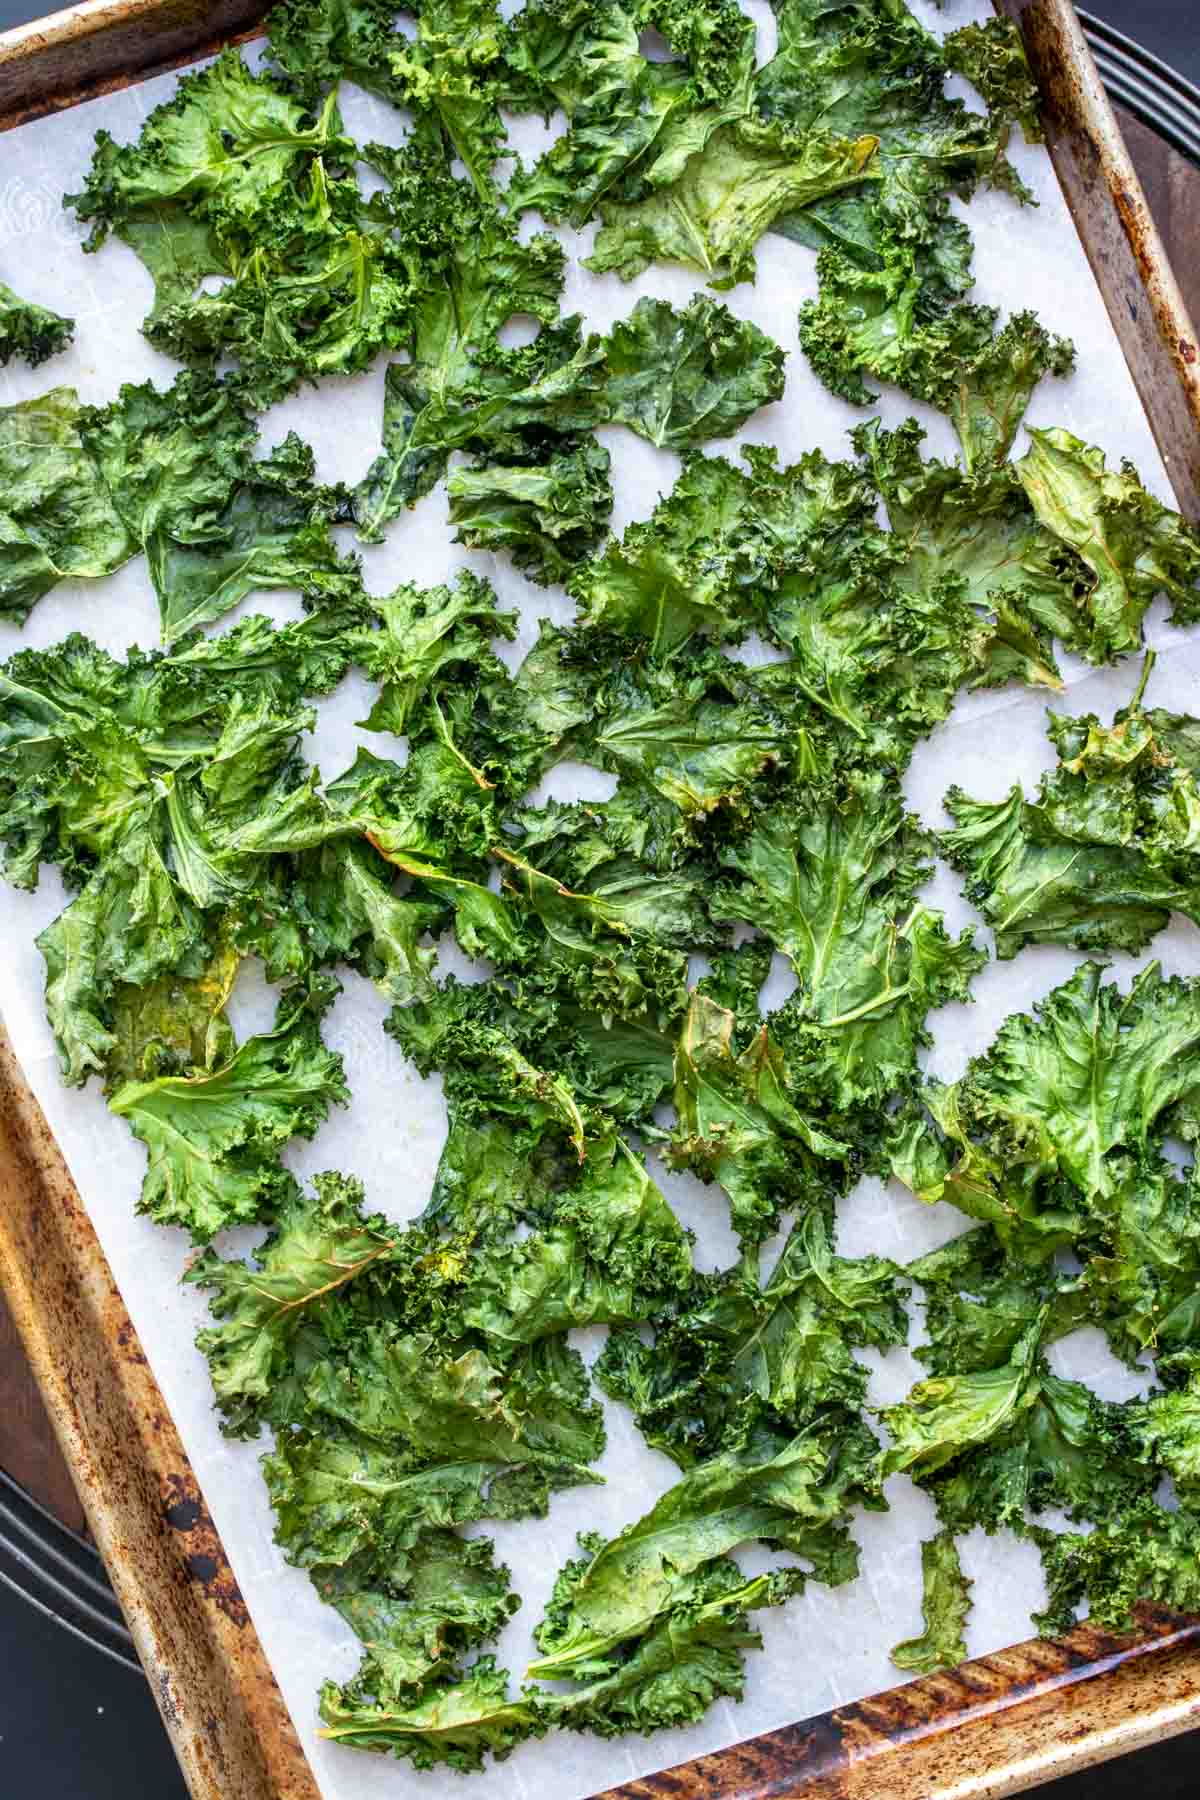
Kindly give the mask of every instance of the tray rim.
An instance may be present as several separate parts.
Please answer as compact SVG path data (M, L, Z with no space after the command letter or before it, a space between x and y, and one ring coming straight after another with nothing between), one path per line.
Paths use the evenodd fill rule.
M0 1282L194 1800L319 1800L320 1793L181 1443L68 1169L0 1025ZM1200 1622L1142 1608L1138 1632L1119 1638L1081 1626L1061 1640L1031 1641L608 1790L605 1800L992 1800L1200 1725ZM1200 519L1200 367L1194 330L1070 0L992 0L1019 23L1042 86L1049 152L1183 511ZM0 132L253 36L268 6L257 0L86 0L81 4L0 34Z

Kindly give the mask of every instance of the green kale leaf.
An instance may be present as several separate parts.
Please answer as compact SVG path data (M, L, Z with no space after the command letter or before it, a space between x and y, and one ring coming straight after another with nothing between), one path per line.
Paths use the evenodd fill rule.
M741 879L722 883L711 904L718 916L739 919L762 930L791 961L800 984L772 1022L794 1085L824 1095L839 1108L876 1100L911 1085L917 1076L916 1050L928 1041L925 1014L948 1001L968 998L970 981L986 959L967 931L954 941L946 933L939 915L915 899L929 873L925 836L904 810L899 792L876 775L853 784L840 802L834 794L800 791L768 809L743 840L735 838L723 854L724 867Z
M1105 726L1092 714L1079 718L1050 715L1049 732L1060 759L1055 770L1041 778L1036 800L1028 801L1018 786L999 802L976 802L955 786L945 800L957 827L941 839L950 861L968 877L967 895L981 910L994 931L998 956L1005 959L1030 942L1056 942L1080 949L1142 949L1175 911L1200 919L1200 862L1193 863L1192 839L1200 821L1196 724L1190 717L1143 709L1140 693Z
M889 1654L897 1667L924 1675L955 1666L966 1658L967 1650L963 1632L969 1614L971 1581L964 1575L953 1533L942 1531L921 1545L923 1584L923 1631L921 1636L896 1645Z
M1140 647L1144 613L1157 594L1164 593L1174 602L1173 619L1184 624L1197 618L1196 585L1200 575L1200 541L1191 527L1146 491L1129 463L1119 472L1107 469L1104 454L1061 428L1030 431L1032 447L1014 470L1039 521L1082 560L1089 573L1086 603L1092 626L1083 654L1099 663Z
M247 1038L220 1066L184 1075L121 1083L110 1098L110 1107L148 1148L148 1165L139 1208L159 1223L185 1226L199 1243L230 1225L252 1223L273 1211L290 1193L291 1181L279 1163L278 1152L293 1136L312 1137L333 1104L348 1101L340 1056L326 1049L320 1037L320 1019L339 989L327 978L283 994L273 1030Z
M74 331L74 320L62 316L33 302L23 300L7 285L0 283L0 368L17 357L34 367L63 350L71 341Z
M542 1655L528 1670L534 1677L588 1679L609 1674L622 1648L645 1637L666 1615L689 1606L695 1573L740 1544L762 1539L811 1562L819 1579L835 1583L853 1577L858 1555L844 1525L846 1510L857 1500L872 1500L866 1429L846 1419L843 1427L812 1428L791 1438L766 1438L711 1457L684 1475L642 1518L608 1542L588 1540L588 1556L562 1570L546 1615L534 1636Z
M650 1342L633 1330L612 1333L595 1370L605 1392L631 1406L644 1437L688 1470L738 1440L751 1414L764 1418L773 1430L803 1430L823 1409L837 1405L860 1410L866 1394L866 1369L851 1356L852 1346L870 1344L883 1350L906 1340L905 1287L895 1266L881 1258L842 1259L834 1253L822 1213L814 1209L795 1226L770 1275L761 1285L744 1262L716 1276L700 1277L656 1313Z

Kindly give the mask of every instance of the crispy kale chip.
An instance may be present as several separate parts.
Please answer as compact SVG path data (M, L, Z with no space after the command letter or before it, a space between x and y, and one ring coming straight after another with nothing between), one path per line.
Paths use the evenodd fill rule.
M371 218L352 171L357 150L343 134L333 94L312 110L269 73L254 74L236 51L227 50L208 68L181 78L174 96L150 115L136 144L119 146L102 130L84 189L66 200L92 231L85 248L97 251L111 231L138 253L155 283L154 304L143 327L154 345L186 361L210 366L224 356L237 360L241 385L252 405L263 408L305 379L363 369L381 348L398 348L406 341L412 297L403 256L386 228ZM205 283L209 277L223 278L214 292Z
M1194 530L1143 488L1135 470L1126 462L1119 473L1106 467L1103 453L1060 428L1030 431L1031 449L1015 466L1016 475L1040 523L1078 556L1088 572L1084 600L1092 627L1083 653L1098 663L1140 647L1142 619L1151 601L1161 592L1174 601L1173 620L1185 625L1198 617L1196 587L1200 576L1200 540Z
M919 1637L902 1642L891 1649L891 1659L897 1667L923 1675L955 1666L965 1659L967 1652L963 1631L969 1614L971 1581L964 1575L953 1534L943 1531L921 1545L923 1584L923 1632Z
M164 643L216 619L255 590L293 587L312 600L349 601L360 591L357 560L340 555L330 526L349 517L348 499L340 490L317 484L312 453L293 432L265 459L252 456L258 432L229 384L184 372L169 390L127 385L107 408L82 408L73 389L58 389L0 412L0 467L8 476L3 528L12 551L0 580L0 611L21 621L39 597L63 579L93 578L110 573L137 553L144 553L157 597Z
M857 1570L857 1550L846 1528L846 1513L855 1502L873 1504L876 1490L871 1465L873 1438L851 1414L836 1411L799 1434L747 1432L739 1443L691 1468L642 1518L609 1541L588 1540L587 1556L563 1569L546 1614L534 1637L542 1654L528 1672L537 1678L585 1679L612 1674L661 1622L692 1609L697 1575L740 1544L762 1540L801 1558L819 1580L834 1583L851 1579Z
M0 283L0 368L16 357L35 367L63 350L71 341L75 322L35 303L22 299L7 285Z
M866 1390L866 1369L853 1358L852 1347L868 1344L883 1350L906 1340L907 1322L903 1301L907 1289L896 1266L881 1258L844 1259L834 1253L822 1212L814 1208L793 1229L771 1273L761 1284L744 1262L720 1274L701 1276L654 1316L652 1342L633 1329L611 1334L596 1371L605 1392L631 1406L643 1435L685 1469L692 1469L738 1440L751 1416L779 1431L801 1431L832 1406L861 1410Z
M388 521L429 491L445 472L451 451L465 450L477 457L477 487L493 468L543 470L574 457L576 488L586 471L595 492L589 501L590 529L575 547L580 561L607 517L606 483L596 488L597 462L579 462L593 448L583 435L601 424L621 423L658 446L684 450L735 431L757 408L779 398L783 389L783 353L765 334L704 294L681 310L645 297L608 335L581 336L578 317L557 320L564 252L546 232L522 243L508 218L488 208L453 234L442 257L443 277L416 309L411 360L390 364L386 380L382 452L357 490L356 506L361 536L374 540ZM514 314L540 321L539 334L526 346L508 350L497 334ZM397 178L397 153L377 152Z
M517 568L542 585L565 582L573 570L598 548L605 534L613 500L608 450L586 437L570 448L552 450L544 461L508 464L489 463L486 459L452 470L447 483L450 522L458 528L455 539L472 549L507 550Z
M740 1053L734 1047L735 1015L698 990L693 994L675 1054L675 1107L677 1124L667 1151L673 1166L691 1169L722 1186L729 1200L731 1223L744 1244L756 1244L777 1226L782 1208L819 1206L844 1186L855 1161L851 1148L799 1109L800 1097L789 1080L786 1062L763 1024Z
M1036 519L1006 464L971 476L956 465L921 458L922 429L912 420L892 432L873 421L855 430L852 438L888 514L890 545L898 559L895 579L902 592L924 602L967 608L978 617L984 639L966 673L966 686L987 686L1015 679L1056 689L1062 687L1052 648L1056 636L1075 650L1085 649L1091 620L1079 601L1085 572L1071 548L1060 544Z
M312 1137L333 1104L349 1100L340 1057L323 1046L319 1021L338 991L337 984L317 977L309 986L284 991L273 1029L246 1039L219 1063L183 1074L120 1082L110 1097L110 1107L148 1148L148 1164L139 1208L159 1223L182 1225L201 1243L230 1225L256 1222L288 1196L292 1182L278 1161L278 1151L294 1136Z
M305 1352L302 1338L320 1328L321 1318L334 1312L349 1283L358 1304L370 1270L386 1276L400 1246L401 1232L380 1215L363 1216L363 1193L360 1184L332 1174L317 1176L311 1195L293 1184L272 1219L270 1232L250 1263L220 1257L209 1248L191 1262L185 1279L212 1292L209 1304L215 1323L201 1331L197 1343L208 1358L213 1387L228 1435L255 1436L263 1416L284 1424L295 1398L283 1392Z
M1156 963L1135 977L1128 994L1102 981L1102 969L1090 962L1045 999L1034 1018L1016 1014L1003 1025L990 1051L948 1088L930 1082L923 1093L925 1113L897 1115L891 1137L892 1168L925 1200L946 1198L969 1215L990 1225L1011 1257L1044 1269L1057 1249L1069 1249L1083 1266L1076 1281L1116 1351L1133 1362L1146 1347L1178 1351L1190 1348L1197 1327L1194 1298L1200 1228L1194 1177L1183 1178L1164 1152L1168 1133L1193 1140L1196 1102L1193 1048L1200 1025L1200 997L1193 983L1162 976Z
M1200 920L1200 866L1192 843L1200 808L1195 779L1200 768L1200 725L1190 717L1142 707L1142 694L1153 659L1150 655L1135 699L1105 727L1093 714L1078 718L1048 714L1048 731L1059 758L1057 768L1041 778L1036 799L1030 801L1017 786L998 802L975 801L955 786L945 798L957 828L941 837L948 858L968 877L967 896L980 907L994 932L999 957L1011 957L1028 942L1051 942L1089 950L1116 948L1137 952L1167 923L1172 910Z
M689 156L677 176L628 204L604 198L599 205L603 224L585 265L597 273L614 272L628 281L657 261L678 262L701 273L712 286L723 290L755 276L754 245L776 220L819 199L871 180L876 141L871 135L852 139L819 132L797 132L780 119L764 119L748 114L719 125L702 147Z
M926 1013L950 1001L968 999L970 981L986 959L966 930L956 941L946 933L940 915L916 899L930 872L927 837L904 809L899 791L880 776L865 776L850 783L843 795L801 787L779 796L746 834L733 836L721 859L727 874L712 899L717 916L745 921L764 933L792 963L799 985L771 1022L793 1085L842 1111L862 1102L878 1102L916 1082L918 1048L928 1042Z
M127 1041L141 990L152 989L162 1014L171 990L207 1015L212 995L227 992L224 945L259 948L263 921L287 909L279 890L281 860L345 836L348 828L327 806L297 754L298 739L315 717L300 695L324 691L340 678L349 661L348 618L318 609L297 624L276 628L263 619L247 619L224 638L198 639L167 655L132 654L120 663L77 634L53 650L18 652L0 673L4 731L0 760L0 827L7 845L6 874L18 885L34 887L41 862L58 864L76 894L39 939L47 967L47 1006L66 1080L79 1083L93 1070L114 1072L118 1053L126 1074L153 1074L144 1048L134 1057ZM297 974L313 964L312 955L296 955L290 966Z
M927 1636L899 1649L915 1659L901 1666L926 1667L962 1656L962 1645L947 1634L960 1632L968 1601L952 1538L978 1525L1030 1537L1042 1553L1051 1603L1036 1621L1044 1632L1068 1630L1080 1600L1089 1599L1092 1615L1114 1629L1126 1628L1139 1597L1184 1609L1194 1602L1195 1521L1190 1513L1168 1511L1155 1499L1155 1489L1188 1431L1186 1405L1173 1409L1176 1393L1121 1405L1102 1401L1084 1385L1052 1374L1044 1353L1049 1344L1091 1314L1087 1294L1067 1278L1026 1276L985 1227L912 1264L910 1272L935 1295L928 1360L947 1371L920 1382L902 1405L886 1408L883 1417L893 1443L881 1461L884 1476L903 1468L932 1493L946 1530L926 1550ZM1071 1521L1097 1521L1094 1533L1058 1532L1037 1521L1047 1509L1060 1510Z
M1037 378L1069 368L1070 346L1049 338L1029 313L1016 316L997 336L995 310L966 304L972 251L969 231L951 209L951 196L968 197L981 182L1006 189L1023 202L1031 198L1004 153L1012 121L1019 120L1028 137L1039 137L1035 91L1015 25L1000 19L953 34L941 45L906 11L862 0L832 9L803 0L781 0L778 55L757 77L758 105L768 116L802 128L871 135L877 144L870 169L875 179L845 196L822 199L780 220L774 228L818 250L819 296L800 309L801 342L819 377L836 393L862 404L871 398L863 373L897 384L953 414L968 460L1002 457ZM942 92L951 71L975 81L989 109L983 118Z

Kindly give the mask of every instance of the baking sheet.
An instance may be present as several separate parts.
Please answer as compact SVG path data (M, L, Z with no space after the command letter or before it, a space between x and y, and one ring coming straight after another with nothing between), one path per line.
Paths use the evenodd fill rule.
M133 1214L145 1154L93 1085L83 1092L61 1087L42 1005L43 967L33 939L65 902L56 873L47 870L33 896L0 886L0 1004L17 1054L69 1164L194 1465L246 1599L327 1800L401 1800L442 1791L452 1778L315 1741L317 1685L326 1674L345 1679L359 1660L354 1637L276 1549L255 1446L225 1442L211 1409L207 1370L191 1339L206 1316L203 1295L176 1285L188 1242ZM933 1504L903 1476L888 1483L891 1513L860 1518L863 1576L838 1591L817 1586L782 1611L759 1615L766 1650L748 1655L746 1701L719 1704L693 1729L607 1743L566 1733L521 1748L476 1783L489 1800L578 1797L896 1683L887 1648L920 1630L919 1541L934 1528ZM131 252L114 242L90 259L60 194L81 184L97 127L125 142L176 81L169 75L8 133L0 166L0 279L78 319L75 348L40 371L0 371L0 404L73 383L88 402L106 402L121 379L170 383L177 365L152 350L138 332L151 283ZM1046 156L1018 144L1012 156L1041 203L1036 211L984 194L966 210L976 242L977 297L1009 311L1030 305L1078 345L1080 372L1035 394L1030 421L1065 425L1115 458L1132 456L1149 488L1170 501L1169 484ZM335 1166L363 1178L370 1205L404 1222L424 1205L446 1126L438 1080L420 1080L380 1028L387 1006L371 985L348 972L324 1035L344 1057L353 1100L308 1143L285 1153L298 1176ZM601 1467L608 1485L555 1495L548 1520L489 1527L524 1599L498 1650L518 1679L555 1575L583 1528L611 1533L642 1513L677 1477L673 1464L645 1447L624 1410L606 1403L610 1443ZM741 439L775 444L786 462L815 444L833 456L847 453L845 430L864 414L827 394L811 375L796 342L796 309L815 289L812 253L769 236L758 247L759 280L724 297L734 311L757 322L789 351L786 397L750 422ZM906 781L911 802L931 826L946 822L939 798L952 779L977 796L995 796L1053 762L1043 729L1045 695L1009 690L961 701L951 721L919 750ZM363 555L367 587L382 594L404 579L435 583L466 563L489 576L523 621L519 641L502 652L514 665L534 638L540 616L570 617L562 592L532 588L502 560L453 545L439 489ZM24 631L0 623L0 656L83 629L116 655L157 638L156 602L140 561L101 583L64 584L40 601ZM315 446L321 478L357 480L379 441L384 359L363 377L329 381L277 407L262 421L264 450L294 427ZM1034 1003L1081 959L1042 947L980 973L973 1003L936 1014L930 1068L952 1078L1011 1010ZM964 1565L977 1582L968 1645L978 1655L1027 1636L1043 1591L1035 1552L976 1532L964 1545ZM965 1222L948 1207L924 1208L896 1187L865 1181L840 1209L840 1249L909 1258L959 1232ZM656 267L628 286L571 266L564 306L604 329L645 293L683 303L698 285L687 272ZM679 460L618 429L600 433L613 452L616 530L647 513L676 475ZM366 683L352 676L323 704L309 753L328 777L341 771L360 743L394 754L399 742L355 727L370 706ZM722 1195L651 1161L666 1194L697 1234L697 1262L715 1268L734 1259ZM1158 607L1149 620L1149 639L1163 648L1150 692L1152 704L1194 707L1200 642L1170 630ZM1113 1362L1097 1332L1080 1333L1053 1349L1056 1367L1120 1398L1148 1384ZM1070 692L1055 707L1106 713L1133 692L1138 664L1098 673L1064 657ZM864 1355L875 1405L900 1398L923 1371L907 1351ZM400 140L402 115L360 93L344 92L346 127L358 139ZM231 1008L239 1036L268 1022L275 998L252 967L245 969ZM1170 971L1200 974L1200 933L1178 922L1151 946ZM608 776L561 767L541 791L565 797L611 789ZM988 16L986 0L961 1L944 15L921 3L914 10L936 31ZM931 889L953 928L972 920L952 874L941 869ZM528 157L547 136L537 120L513 121L512 141ZM773 50L774 26L766 4L752 0L761 60ZM954 453L947 423L925 414L931 453ZM240 608L296 617L298 602L272 594ZM892 424L918 408L893 393L876 408ZM1112 959L1122 981L1151 957ZM590 1360L604 1335L574 1334ZM563 238L583 256L595 229ZM775 1003L790 985L780 969L773 978ZM463 973L463 959L450 948L444 963ZM765 1558L750 1551L738 1558L750 1570Z

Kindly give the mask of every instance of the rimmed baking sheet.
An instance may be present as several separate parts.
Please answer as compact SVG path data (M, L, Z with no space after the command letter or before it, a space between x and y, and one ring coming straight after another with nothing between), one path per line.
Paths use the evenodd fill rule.
M98 1094L61 1088L42 1007L42 965L32 940L64 902L52 871L33 896L0 890L0 1003L15 1049L70 1166L202 1485L260 1636L328 1800L395 1800L435 1792L439 1778L313 1741L318 1680L349 1675L358 1658L354 1638L275 1548L254 1446L227 1443L215 1428L205 1366L190 1340L205 1316L202 1295L177 1287L186 1241L133 1215L144 1155ZM572 1799L893 1685L888 1646L919 1629L919 1543L934 1522L930 1501L900 1477L889 1485L892 1513L860 1520L864 1575L844 1590L819 1588L762 1622L766 1649L749 1657L746 1702L719 1705L694 1729L611 1743L566 1734L524 1747L478 1782L490 1800ZM93 403L109 399L117 379L171 381L177 365L151 351L136 328L148 305L149 279L119 243L88 259L60 194L81 184L98 126L126 140L175 83L168 75L20 127L5 138L5 174L0 180L0 266L29 296L77 315L76 347L46 369L0 374L0 402L71 382ZM982 195L965 211L976 240L977 297L1010 311L1029 305L1078 344L1079 373L1036 394L1030 422L1063 424L1110 455L1133 457L1150 489L1169 501L1170 483L1045 153L1017 145L1013 157L1041 204L1023 211L1003 195ZM286 1159L299 1175L334 1166L362 1176L372 1205L403 1221L421 1210L446 1126L437 1081L421 1082L380 1029L386 1006L370 985L349 973L325 1036L345 1057L353 1103ZM525 1600L499 1648L518 1677L549 1588L579 1529L618 1530L676 1478L673 1466L646 1447L622 1410L608 1407L607 1487L557 1495L548 1520L490 1528ZM828 395L811 375L796 343L796 309L815 289L812 253L768 236L759 248L759 282L726 295L729 306L767 329L790 351L786 398L751 421L742 439L777 445L785 461L814 446L844 455L846 428L863 415ZM969 699L915 758L907 789L929 824L941 823L940 796L951 779L987 795L1048 765L1042 695L1011 691ZM368 587L384 593L401 580L439 581L463 564L487 574L523 619L514 659L532 642L538 616L569 617L564 596L529 587L504 561L453 546L439 489L363 556ZM356 480L379 439L383 363L361 378L330 381L273 409L263 421L264 449L294 428L314 444L322 478ZM0 625L0 655L82 629L114 653L156 640L156 609L143 566L135 563L104 583L64 585L41 601L23 632ZM1036 949L977 978L975 1004L936 1015L930 1067L949 1076L989 1041L1002 1016L1042 996L1080 959ZM968 1639L975 1654L1025 1638L1042 1587L1030 1547L974 1535L963 1550L977 1599ZM961 1217L868 1182L842 1207L840 1248L911 1256L963 1228ZM565 303L599 328L626 314L641 293L684 301L698 285L685 272L656 267L628 286L572 268ZM648 513L679 461L615 429L603 434L613 453L617 529ZM353 676L325 703L308 754L331 777L363 742L387 755L390 741L354 726L370 707L366 684ZM655 1166L655 1175L697 1235L700 1265L719 1266L734 1254L719 1193ZM1200 645L1151 616L1150 637L1163 646L1151 698L1159 705L1193 706ZM1113 1362L1095 1333L1056 1346L1056 1366L1116 1398L1145 1385ZM1136 665L1098 674L1065 658L1069 708L1112 706L1133 690ZM401 136L401 115L364 95L345 94L347 129L362 140ZM900 1397L921 1371L907 1351L869 1360L875 1404ZM1200 974L1200 936L1179 925L1151 946L1171 971ZM269 1019L274 999L248 968L231 1009L240 1033ZM914 8L935 31L987 16L986 5L970 0L946 20L929 4ZM933 888L953 927L972 918L944 870ZM545 789L565 797L581 792L582 772L560 769ZM513 143L528 152L543 139L537 121L514 121ZM243 607L289 618L299 607L274 595ZM930 450L953 452L946 423L928 414ZM892 423L917 409L894 393L877 408ZM774 28L766 5L752 5L765 57ZM587 1357L599 1349L600 1333L576 1335ZM563 234L581 255L592 234ZM1150 957L1115 959L1121 976Z

